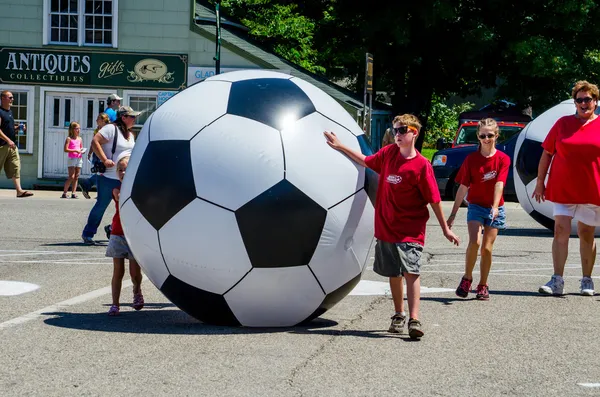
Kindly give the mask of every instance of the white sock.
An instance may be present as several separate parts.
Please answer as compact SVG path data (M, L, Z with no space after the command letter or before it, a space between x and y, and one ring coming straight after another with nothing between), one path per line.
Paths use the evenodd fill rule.
M396 315L400 315L405 317L406 315L407 314L403 311L404 312L396 312Z

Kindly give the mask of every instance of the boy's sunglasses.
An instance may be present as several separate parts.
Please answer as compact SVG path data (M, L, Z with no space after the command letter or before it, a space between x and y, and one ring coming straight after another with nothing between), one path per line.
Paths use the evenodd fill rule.
M575 101L577 104L581 104L583 103L587 104L591 102L594 99L591 97L586 97L582 98L576 98Z
M482 140L488 138L486 139L491 139L495 137L495 134L483 134L479 135L479 138L482 139Z
M413 127L409 126L401 126L397 128L392 128L392 130L394 133L394 135L399 135L397 134L404 135L408 132L418 133L417 129Z

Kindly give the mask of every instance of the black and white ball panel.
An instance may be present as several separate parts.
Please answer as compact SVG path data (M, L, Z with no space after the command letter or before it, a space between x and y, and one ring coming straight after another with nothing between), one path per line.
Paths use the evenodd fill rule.
M216 294L196 288L177 278L170 274L160 289L160 290L170 301L190 315L206 323L218 325L238 326L242 325L238 320L225 300L224 296L220 294Z
M318 317L323 314L334 306L352 291L360 281L361 273L354 278L347 282L343 285L331 293L327 294L319 306L309 317L304 320L300 324L306 323Z
M349 129L356 137L364 133L357 124L350 114L337 102L330 96L318 88L303 80L293 77L290 81L299 86L308 96L318 112Z
M361 190L361 194L353 195L327 211L327 215L317 247L309 266L319 281L325 293L330 293L361 273L361 264L352 249L354 242L353 237L360 223L360 216L364 207L368 204L366 194ZM331 272L330 268L332 261L339 264L335 273Z
M235 214L245 247L253 267L267 268L282 267L292 267L308 265L317 246L328 211L319 205L287 180L282 180L238 209Z
M342 153L334 150L327 144L322 131L333 131L338 137L342 143L355 150L360 151L360 146L355 136L348 130L317 113L314 113L298 121L288 128L282 131L283 146L287 179L324 208L329 208L345 199L364 187L364 168L359 166Z
M279 327L292 326L301 322L311 315L315 308L319 306L325 296L321 288L310 270L306 265L292 268L284 268L254 269L232 289L224 295L226 301L240 323L246 326L270 326Z
M194 186L194 179L190 149L190 140L165 140L163 141L151 141L146 148L139 165L131 192L131 198L145 218L158 230L173 217L196 198L196 190Z
M234 83L240 81L256 79L265 79L263 78L288 80L293 76L277 71L273 71L261 69L251 70L253 69L246 69L248 70L234 71L220 74L212 76L206 79L203 83L207 82L218 81L222 81Z
M350 249L355 257L360 266L361 273L368 264L370 250L374 241L374 208L371 204L366 191L364 190L357 192L353 203L353 207L350 211L356 210L361 212L357 212L361 215L353 237L352 244ZM348 221L348 224L352 225L355 221ZM353 218L356 216L351 212Z
M197 196L232 210L235 210L279 182L284 178L284 161L283 150L279 131L250 119L232 115L226 115L198 133L191 142L192 167Z
M335 100L311 85L286 74L256 70L227 73L212 77L185 90L170 99L151 116L139 135L123 184L121 206L123 227L132 250L150 280L178 307L202 321L215 324L255 326L292 326L320 315L344 297L357 284L366 265L373 240L373 207L367 202L375 196L377 178L327 145L322 132L326 130L335 132L343 143L365 154L372 154L364 135L352 118Z
M173 217L159 232L162 254L170 272L174 276L197 288L217 294L223 294L242 278L252 267L244 246L234 213L201 200L196 199Z
M315 112L315 107L305 93L288 79L264 79L245 80L232 83L227 109L227 113L254 120L279 130L283 129L286 125Z
M226 113L229 99L229 93L232 83L216 81L217 82L204 82L191 86L180 92L160 106L160 110L153 113L153 125L150 129L149 141L170 140L189 140L204 128Z
M515 149L516 159L514 163L515 188L520 205L529 215L542 225L551 230L554 228L554 204L549 201L538 203L531 197L537 184L537 171L540 159L543 152L541 145L552 127L559 118L577 113L573 99L568 99L546 111L537 117L525 127L519 136ZM577 222L573 220L571 230L572 236L577 234ZM596 231L597 236L600 232L600 226Z
M134 256L143 268L145 274L158 289L161 286L170 274L162 255L157 231L145 218L138 210L132 200L129 199L121 204L120 216L125 235L129 246Z

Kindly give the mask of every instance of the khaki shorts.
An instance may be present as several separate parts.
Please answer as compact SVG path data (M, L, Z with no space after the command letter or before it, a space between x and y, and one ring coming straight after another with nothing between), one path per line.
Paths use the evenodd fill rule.
M0 172L3 168L8 179L16 178L20 178L20 160L19 156L18 149L13 149L8 146L8 145L0 146Z
M423 250L423 246L416 243L388 243L377 239L375 250L374 272L385 277L401 277L404 273L415 274L420 274L420 261Z

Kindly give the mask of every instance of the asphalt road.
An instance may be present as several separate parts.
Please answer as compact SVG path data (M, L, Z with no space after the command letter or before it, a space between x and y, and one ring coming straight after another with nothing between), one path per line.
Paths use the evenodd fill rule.
M507 203L508 230L499 235L494 252L494 263L490 279L491 299L487 302L457 298L453 292L462 274L465 247L454 247L444 239L434 217L430 220L423 267L421 316L426 334L419 342L386 333L392 311L391 298L383 293L384 279L367 269L361 286L376 287L371 295L350 295L319 319L303 327L280 329L251 329L210 326L195 321L170 303L146 280L143 285L147 306L139 313L124 305L132 301L129 283L123 290L124 304L120 318L110 318L106 315L110 302L111 260L104 257L104 248L82 246L79 237L93 200L58 199L60 192L37 192L33 198L15 199L13 191L0 189L0 395L5 396L109 396L122 395L233 396L385 396L389 395L448 396L471 395L568 396L600 394L599 297L578 296L580 273L577 239L572 239L564 297L542 297L536 291L551 276L551 234L527 216L517 203ZM455 230L466 241L466 209L458 214ZM24 282L22 293L10 296L6 281ZM114 209L109 209L102 224L109 223ZM37 289L24 293L28 284ZM451 203L443 203L447 214Z

